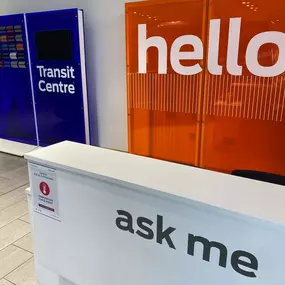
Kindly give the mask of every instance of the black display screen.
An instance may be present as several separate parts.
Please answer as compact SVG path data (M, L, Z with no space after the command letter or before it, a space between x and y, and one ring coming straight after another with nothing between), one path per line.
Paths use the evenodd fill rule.
M35 33L36 48L37 60L73 60L72 32L69 30L53 30L49 31L40 31Z

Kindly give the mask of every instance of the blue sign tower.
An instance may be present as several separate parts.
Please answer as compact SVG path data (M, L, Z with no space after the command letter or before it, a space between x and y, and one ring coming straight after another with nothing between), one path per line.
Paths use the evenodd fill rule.
M88 111L87 105L85 60L83 22L83 11L76 9L26 14L31 60L31 69L33 81L33 90L35 99L39 138L39 145L44 146L65 140L69 140L84 143L90 143L89 138Z

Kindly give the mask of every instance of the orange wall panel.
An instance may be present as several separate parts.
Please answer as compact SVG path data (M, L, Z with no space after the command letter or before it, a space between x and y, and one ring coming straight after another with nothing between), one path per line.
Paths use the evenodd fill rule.
M285 33L285 21L282 16L285 6L285 2L281 0L273 0L269 2L264 0L247 1L235 0L217 0L207 1L175 0L165 1L159 0L130 3L126 5L128 103L130 152L166 160L193 165L229 173L236 169L257 170L285 175L285 107L285 94L284 73L271 77L264 77L253 74L248 61L256 59L246 57L250 41L257 35L268 31ZM177 38L186 35L194 35L200 39L203 45L203 59L181 59L179 64L188 67L198 64L202 67L201 73L190 75L177 74L174 69L170 58L173 44ZM160 37L165 40L167 48L165 58L167 66L165 74L159 71L160 55L162 51L154 47L149 47L146 52L146 73L139 73L139 43L138 25L146 25L146 39L153 37ZM266 43L259 48L256 58L260 66L271 67L277 63L282 52L275 43ZM210 38L212 25L219 20L219 38L211 43ZM237 39L236 33L230 41L229 35L234 29L229 27L240 22L240 33L237 44L229 45ZM213 59L208 56L209 48L218 45L217 63L213 65ZM181 47L181 52L194 52L193 46L189 44ZM218 64L222 74L216 74ZM241 69L241 74L233 74ZM237 49L236 59L234 49ZM215 72L212 67L216 66Z

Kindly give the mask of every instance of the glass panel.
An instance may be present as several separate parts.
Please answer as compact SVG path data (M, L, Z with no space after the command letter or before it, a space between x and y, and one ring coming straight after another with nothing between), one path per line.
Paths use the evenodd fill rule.
M284 82L284 74L274 77L258 77L248 71L246 59L246 49L251 39L258 34L269 31L278 31L285 32L285 21L282 14L285 7L285 2L280 0L251 2L236 0L231 0L231 5L225 5L226 0L213 0L209 10L209 19L221 19L221 27L218 63L223 67L223 75L213 75L207 74L205 85L204 126L203 133L201 167L227 172L230 172L235 169L255 170L285 175L285 147ZM238 64L243 68L241 76L232 76L226 66L230 56L233 63L235 59L233 52L227 57L229 26L229 18L241 17L240 39L238 57ZM259 50L258 55L258 63L263 66L271 66L275 64L279 55L278 45L272 44L263 44ZM254 60L251 56L247 61Z
M197 164L197 148L198 132L197 117L199 106L202 73L191 76L180 75L174 72L170 60L170 50L175 39L184 35L191 34L203 39L203 21L205 6L201 1L191 1L152 1L127 4L126 22L127 32L127 56L129 119L129 144L130 152L137 154L188 164ZM144 42L151 37L158 36L162 37L160 50L152 46L141 52L146 54L146 74L139 73L138 58L138 29L140 24L146 24L146 36L142 35ZM158 62L163 64L163 60L167 67L167 74L158 74ZM202 61L194 60L180 60L184 66L191 66ZM193 45L184 45L180 51L193 51ZM162 55L164 44L166 40L167 52L167 57Z

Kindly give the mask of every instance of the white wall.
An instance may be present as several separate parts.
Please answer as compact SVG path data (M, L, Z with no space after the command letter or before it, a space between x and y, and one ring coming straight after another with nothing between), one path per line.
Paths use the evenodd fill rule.
M89 102L91 122L91 128L92 140L95 144L96 136L100 146L127 151L127 104L125 66L126 61L125 54L125 36L124 3L132 1L118 0L0 0L0 15L16 13L69 8L83 8L85 13L86 42L87 58Z

